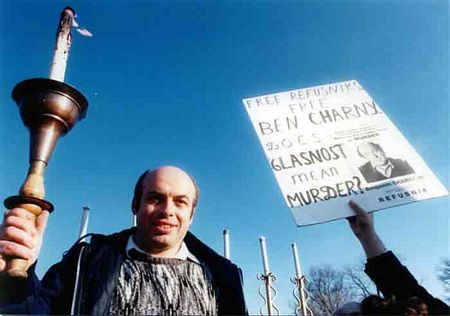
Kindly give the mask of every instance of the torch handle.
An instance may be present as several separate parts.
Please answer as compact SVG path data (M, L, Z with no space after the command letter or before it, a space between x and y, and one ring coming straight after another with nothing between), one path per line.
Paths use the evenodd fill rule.
M18 208L24 209L30 213L30 221L35 222L37 216L41 214L43 210L48 210L50 213L53 209L53 205L47 201L43 200L44 194L44 181L45 163L38 161L33 161L30 166L27 177L19 192L19 195L7 198L4 202L5 206L9 209ZM12 277L23 278L28 278L27 270L29 266L29 262L27 259L19 258L10 258L7 263L6 274Z
M21 258L10 258L7 262L6 274L11 277L18 278L27 278L28 276L27 271L29 267L29 260ZM42 208L35 204L27 203L19 204L15 206L15 207L24 209L31 213L31 217L29 220L34 222L38 216L42 213Z

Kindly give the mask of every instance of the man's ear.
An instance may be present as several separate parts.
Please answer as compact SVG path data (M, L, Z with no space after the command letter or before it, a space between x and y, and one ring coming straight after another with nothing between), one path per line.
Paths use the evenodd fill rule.
M134 197L133 197L131 205L131 208L134 215L136 215L138 213L139 207L139 201Z

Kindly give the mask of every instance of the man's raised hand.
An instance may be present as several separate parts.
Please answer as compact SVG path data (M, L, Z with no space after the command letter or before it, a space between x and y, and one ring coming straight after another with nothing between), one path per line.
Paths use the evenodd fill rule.
M364 210L354 201L350 200L349 203L349 207L354 211L356 215L351 217L347 218L351 229L360 242L366 254L366 258L371 258L380 255L386 251L384 244L378 236L375 230L373 220L373 214L368 213Z

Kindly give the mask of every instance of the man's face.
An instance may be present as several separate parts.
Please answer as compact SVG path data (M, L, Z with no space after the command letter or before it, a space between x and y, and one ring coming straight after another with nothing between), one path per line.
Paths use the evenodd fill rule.
M380 149L376 147L371 144L363 144L359 146L359 151L363 157L370 161L370 162L373 167L382 166L386 164L387 162L387 158L383 150Z
M172 256L177 253L192 221L193 211L193 206L196 190L194 185L190 177L180 169L173 167L162 167L147 174L143 182L142 191L142 195L137 214L137 227L136 242L141 248L150 253L157 256Z

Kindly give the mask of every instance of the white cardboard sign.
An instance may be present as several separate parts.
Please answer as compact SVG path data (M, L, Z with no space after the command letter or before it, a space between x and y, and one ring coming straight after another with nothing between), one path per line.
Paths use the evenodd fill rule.
M421 158L396 127L383 112L379 105L370 97L357 81L348 81L245 99L243 103L249 115L286 202L299 226L314 224L346 217L354 215L348 206L348 201L352 199L359 203L365 210L373 211L421 200L448 195L447 191Z

